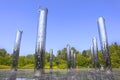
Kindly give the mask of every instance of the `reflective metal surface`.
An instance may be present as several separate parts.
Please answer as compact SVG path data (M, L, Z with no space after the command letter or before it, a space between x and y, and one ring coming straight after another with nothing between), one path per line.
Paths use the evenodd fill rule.
M70 60L71 64L71 68L74 68L74 54L72 48L71 50L71 62Z
M68 72L71 67L71 49L69 44L67 44L67 60Z
M74 52L73 57L73 67L75 70L76 66L76 54Z
M50 52L50 73L52 73L52 61L53 53L53 49L51 49Z
M93 48L92 44L90 48L91 54L91 59L93 67L94 68L95 67L94 60Z
M99 17L98 20L98 27L100 40L102 52L104 59L105 63L105 67L106 71L110 71L109 70L111 71L111 64L110 55L108 47L108 43L106 30L105 23L105 19L103 17Z
M45 63L44 58L45 60L45 49L46 35L47 20L47 16L48 10L47 8L43 9L39 9L39 17L38 28L37 39L35 53L35 76L41 76L42 73L44 73L44 69Z
M108 43L106 30L105 23L105 19L103 17L99 17L98 20L98 27L100 40L102 52L104 58L105 66L105 80L114 80L114 78L112 72L111 62L110 55L108 47Z
M22 35L23 31L19 30L17 30L16 37L14 45L13 54L12 67L12 68L13 71L17 71L18 61L19 56L20 46Z
M99 64L98 53L98 49L97 40L94 36L92 40L93 44L93 51L94 59L95 69L98 70L99 70L99 66L100 68Z

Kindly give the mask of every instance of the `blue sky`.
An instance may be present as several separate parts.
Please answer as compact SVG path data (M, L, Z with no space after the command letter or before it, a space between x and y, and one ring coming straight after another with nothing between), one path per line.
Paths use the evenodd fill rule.
M99 38L97 26L97 18L101 16L105 18L106 22L106 26L108 39L109 43L110 44L114 42L118 42L120 45L120 35L119 37L120 31L120 4L120 0L0 0L0 48L4 48L10 53L14 52L13 51L14 43L17 29L22 29L23 31L22 39L21 44L20 55L25 55L30 54L35 52L36 38L37 31L38 17L38 6L41 5L41 7L46 8L44 7L48 8L48 12L47 29L46 51L48 51L53 48L55 55L57 52L57 50L65 48L67 43L74 47L81 52L85 49L89 49L91 44L92 44L92 39L94 36L97 37L99 47Z

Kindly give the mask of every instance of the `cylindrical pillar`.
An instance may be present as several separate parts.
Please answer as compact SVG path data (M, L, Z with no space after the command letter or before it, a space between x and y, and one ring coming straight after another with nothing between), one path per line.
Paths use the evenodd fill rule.
M47 21L47 17L48 9L46 8L44 9L39 9L39 15L38 28L37 39L35 53L35 76L41 76L42 73L44 73L45 59L45 50L46 36Z
M71 68L74 68L74 54L72 48L71 50L71 62L70 60L71 64Z
M98 49L97 40L94 36L92 40L93 44L93 52L95 65L95 69L98 70L99 70L99 66L100 68L99 64L98 53Z
M93 50L93 46L92 44L90 48L91 54L91 59L93 67L94 69L95 67L94 57Z
M70 70L71 66L71 49L69 44L67 44L67 60L68 72Z
M76 66L76 55L77 54L73 53L73 67L75 70Z
M16 37L14 45L13 54L12 67L12 71L17 71L18 61L19 56L20 46L22 35L23 31L19 30L17 30Z
M50 52L50 73L52 73L52 63L53 53L53 49L51 49Z
M105 66L105 70L107 71L111 71L111 62L110 55L108 47L108 43L106 30L105 23L105 19L103 17L99 17L97 23L98 21L98 28L100 40L102 52L104 58Z

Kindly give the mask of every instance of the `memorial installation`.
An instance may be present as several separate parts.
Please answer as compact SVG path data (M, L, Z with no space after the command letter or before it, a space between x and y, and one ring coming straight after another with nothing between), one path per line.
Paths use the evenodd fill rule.
M47 72L46 74L45 69L45 58L46 40L46 35L47 23L47 19L48 9L47 8L41 9L40 7L39 12L39 16L38 23L36 44L35 53L35 63L34 70L30 72L27 73L27 71L25 72L23 72L24 70L19 73L18 68L18 63L20 47L21 40L23 31L19 30L17 30L17 33L14 47L13 52L12 69L7 73L5 75L0 73L0 79L3 80L114 80L113 71L112 71L110 55L108 47L108 42L106 29L105 24L105 20L103 17L99 17L97 21L98 27L99 36L100 40L101 49L104 59L104 64L102 65L106 66L103 68L106 70L102 71L100 69L100 64L98 56L98 49L97 38L95 37L93 37L92 42L92 44L90 48L91 57L92 67L88 69L82 70L77 69L76 66L77 66L76 63L80 63L75 60L79 58L75 52L70 46L68 43L65 49L66 51L66 61L67 69L64 69L64 71L60 70L61 71L54 71L52 62L53 60L53 49L50 50L49 55L49 73Z

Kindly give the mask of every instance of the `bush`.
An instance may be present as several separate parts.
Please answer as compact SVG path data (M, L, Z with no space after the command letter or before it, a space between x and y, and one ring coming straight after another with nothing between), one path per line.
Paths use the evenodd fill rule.
M53 66L53 69L58 69L58 67L57 66Z
M50 66L46 65L45 64L45 69L50 69Z

